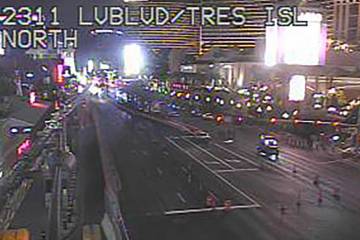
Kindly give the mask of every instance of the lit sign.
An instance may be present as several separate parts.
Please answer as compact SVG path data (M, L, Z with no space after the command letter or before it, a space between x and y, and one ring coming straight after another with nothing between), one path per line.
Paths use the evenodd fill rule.
M36 99L36 93L34 92L30 92L29 101L31 105L35 103Z
M55 72L55 80L57 84L62 84L64 83L64 79L63 75L64 67L62 64L58 64L56 67Z
M295 75L290 78L289 96L289 100L292 101L302 101L305 99L306 81L305 77L301 75Z
M0 30L0 56L3 55L5 55L5 50L6 49L2 48L2 33ZM1 18L0 19L0 23L1 21L1 19L3 17L2 15L1 17L0 15ZM6 20L6 15L5 18Z
M322 23L322 14L307 12L299 15L299 20L308 22L308 26L272 26L266 27L266 39L265 62L266 66L273 66L279 63L301 65L325 65L326 42L327 36L326 25Z
M140 74L142 68L144 63L143 60L143 55L142 50L140 46L136 44L129 44L131 45L126 45L124 48L124 72L126 76L136 75Z
M22 157L25 154L29 153L31 148L31 141L32 140L28 139L26 140L21 144L20 145L17 150L18 157Z
M181 83L174 83L170 86L174 89L184 90L188 90L189 88L189 86L185 84Z
M180 72L189 73L196 73L197 71L196 66L190 65L181 65L180 68Z

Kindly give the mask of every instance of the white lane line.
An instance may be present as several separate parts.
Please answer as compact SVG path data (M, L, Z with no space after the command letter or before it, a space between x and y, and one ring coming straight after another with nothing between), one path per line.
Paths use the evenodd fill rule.
M241 160L233 159L224 159L226 162L231 163L241 163L242 161Z
M209 155L211 157L215 159L219 162L231 169L235 169L235 168L218 157L211 153L207 150L203 148L189 140L185 138L183 138L184 140L192 145L198 149Z
M181 138L177 136L176 136L171 136L168 138L172 139L176 139L174 140L179 139Z
M211 165L220 165L221 163L217 161L202 161L206 164Z
M335 160L326 161L318 162L313 162L317 165L328 165L334 163L344 162L344 160L342 159L339 159Z
M159 175L162 176L163 172L158 166L156 169Z
M293 152L288 152L285 154L288 154L290 156L296 157L301 159L310 164L323 165L339 162L343 162L343 163L353 167L358 168L360 167L360 164L352 161L354 160L350 158L344 159L339 159L328 161L323 162L309 161L307 157L298 154Z
M238 188L236 187L225 178L218 173L217 173L210 168L208 166L198 159L188 151L172 140L168 138L166 138L168 141L180 150L186 154L195 161L201 165L206 169L212 173L227 185L238 193L243 196L247 199L255 205L253 206L261 207L261 205L254 200L254 199Z
M215 210L216 211L224 211L225 209L225 207L217 207L213 208L205 208L191 209L175 210L167 211L163 214L168 215L174 215L187 214L196 213L211 212ZM238 209L246 209L257 208L261 207L257 204L254 204L250 205L239 205L231 206L230 208L231 210Z
M188 169L184 168L186 167L181 167L182 171L187 174L188 174Z
M328 161L321 162L317 162L314 164L321 165L328 165L334 163L340 163L338 162L342 163L355 161L353 159L349 158L347 159L340 159Z
M247 158L240 155L235 152L234 152L231 150L224 147L219 144L215 143L214 145L227 152L237 157L238 158L239 158L246 161L247 162L257 167L261 167L260 166L259 164L252 161L248 159Z
M224 170L217 170L214 172L221 173L228 173L243 172L250 172L259 171L259 169L257 168L248 168L244 169L240 169Z
M180 200L181 202L186 203L186 200L184 198L181 193L177 192L177 196Z

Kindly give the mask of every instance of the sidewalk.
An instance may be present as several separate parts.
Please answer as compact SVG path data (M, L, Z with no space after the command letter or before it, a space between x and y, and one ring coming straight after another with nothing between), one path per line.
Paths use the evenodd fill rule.
M48 227L48 217L47 210L45 206L45 183L41 172L37 172L34 176L34 181L30 189L20 207L15 215L10 228L15 229L22 228L26 228L30 231L32 239L40 239L42 231L46 231Z

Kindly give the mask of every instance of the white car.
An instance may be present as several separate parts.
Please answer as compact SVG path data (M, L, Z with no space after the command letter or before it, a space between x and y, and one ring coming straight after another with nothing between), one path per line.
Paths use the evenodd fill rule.
M178 117L181 115L177 112L173 111L174 112L169 112L168 115L170 117Z
M214 120L215 118L213 114L211 113L206 113L202 115L202 118L206 120Z

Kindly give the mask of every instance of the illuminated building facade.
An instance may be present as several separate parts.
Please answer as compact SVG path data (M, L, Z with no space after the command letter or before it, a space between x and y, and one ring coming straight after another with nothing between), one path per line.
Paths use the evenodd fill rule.
M126 2L126 6L136 9L140 7L164 7L171 10L171 17L175 17L176 13L188 7L211 7L215 9L218 7L245 7L245 12L246 24L237 27L234 23L226 26L216 26L210 25L201 26L199 18L199 14L195 14L195 24L190 24L191 20L191 12L187 10L176 24L167 24L163 26L142 26L126 27L124 30L126 36L129 41L147 45L155 49L168 48L173 48L184 49L187 53L198 54L202 54L208 51L212 48L236 48L240 49L247 48L255 48L258 39L264 39L265 35L265 30L264 23L266 19L266 13L263 7L272 3L272 0L246 0L242 1L230 0L210 0L184 1L173 2L159 1L133 2ZM133 15L131 17L135 18L141 13L132 11ZM231 21L231 16L228 20Z
M326 23L328 27L328 34L329 38L338 40L346 42L350 44L360 44L360 1L354 0L309 0L305 2L308 5L316 5L321 7L324 11L324 15L326 18Z
M334 23L333 21L334 34L337 39L345 41L350 43L359 44L360 42L360 2L352 0L335 0L333 4L333 9Z

